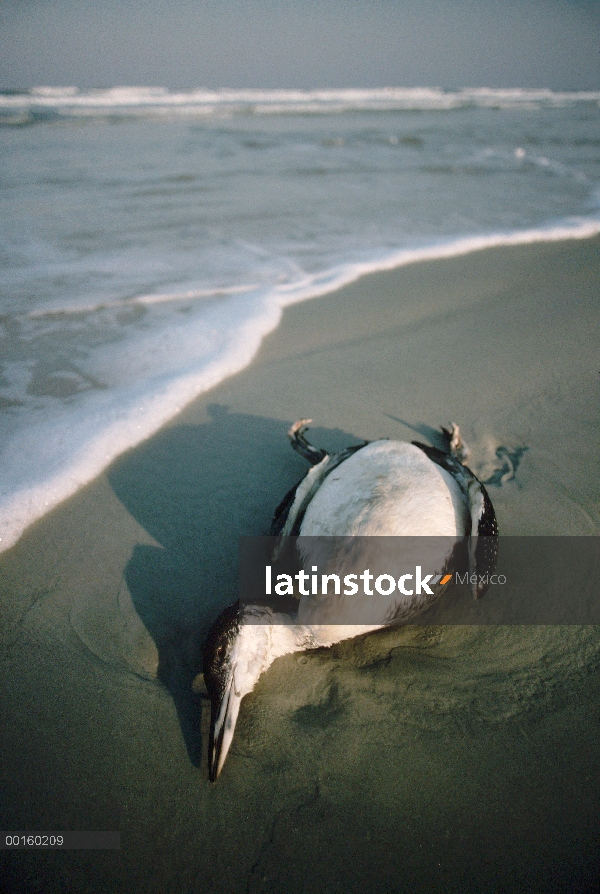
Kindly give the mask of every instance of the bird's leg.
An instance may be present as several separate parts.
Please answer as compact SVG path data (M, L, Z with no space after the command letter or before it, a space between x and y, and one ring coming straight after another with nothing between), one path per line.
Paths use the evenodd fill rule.
M470 454L470 450L466 444L462 439L459 427L456 423L450 423L450 431L442 427L442 431L446 437L450 454L460 461L466 460Z
M295 422L290 428L288 432L292 447L312 465L316 465L322 461L327 455L326 451L314 447L305 439L304 434L312 420L310 419L303 419Z

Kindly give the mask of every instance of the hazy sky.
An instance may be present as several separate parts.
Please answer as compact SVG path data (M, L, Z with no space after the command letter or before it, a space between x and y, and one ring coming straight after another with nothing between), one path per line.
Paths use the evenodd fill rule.
M38 85L210 87L281 87L472 86L600 89L600 0L349 0L94 0L0 0L0 89Z

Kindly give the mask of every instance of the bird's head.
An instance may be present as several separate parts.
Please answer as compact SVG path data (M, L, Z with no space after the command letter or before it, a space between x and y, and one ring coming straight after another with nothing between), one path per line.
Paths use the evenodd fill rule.
M270 621L273 613L250 609L240 609L239 603L234 603L222 612L211 629L203 652L203 670L206 687L211 701L211 717L208 755L210 780L214 782L220 773L232 742L241 702L244 696L252 691L260 675L269 665L274 657L270 653Z

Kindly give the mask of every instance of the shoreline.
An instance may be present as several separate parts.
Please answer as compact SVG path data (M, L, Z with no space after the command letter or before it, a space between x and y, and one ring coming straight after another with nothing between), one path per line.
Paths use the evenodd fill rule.
M183 405L183 411L231 377L239 374L252 365L261 351L264 341L280 327L283 312L291 307L335 295L368 277L397 272L412 266L462 258L490 250L541 245L568 244L574 240L597 241L600 224L589 221L576 227L564 225L475 237L463 237L429 247L401 250L378 262L349 265L335 277L332 271L310 278L311 284L284 286L274 289L267 308L263 308L263 316L270 321L262 331L256 331L256 321L245 329L251 344L232 348L232 357L221 356L210 366L169 385L165 394L158 393L142 399L145 404L155 407L148 417L148 405L144 416L129 419L126 423L114 420L110 427L112 444L108 446L106 432L91 438L88 444L82 443L75 464L42 483L11 495L3 512L6 522L0 525L0 554L13 546L30 526L59 506L109 468L119 457L140 445L180 417L179 403ZM172 391L177 396L176 407L166 410L164 405L173 403ZM134 423L138 431L132 441L131 428Z
M430 892L501 888L509 892L590 889L597 869L598 787L597 702L600 686L600 631L593 627L468 628L410 627L275 662L243 705L233 746L218 784L207 782L206 763L209 712L200 696L190 694L205 635L220 609L236 597L238 536L266 534L275 505L306 471L306 464L289 446L286 429L297 418L312 417L311 441L332 451L364 439L434 440L439 425L457 421L472 452L472 468L487 481L499 467L499 448L519 457L514 480L489 487L502 535L600 535L598 375L600 238L508 247L371 274L334 293L286 308L280 326L265 338L252 364L194 401L155 435L121 456L107 470L31 527L0 558L0 597L4 622L0 643L3 677L2 771L7 829L121 829L121 852L6 856L3 873L14 889L52 892L185 890L197 894L330 889Z

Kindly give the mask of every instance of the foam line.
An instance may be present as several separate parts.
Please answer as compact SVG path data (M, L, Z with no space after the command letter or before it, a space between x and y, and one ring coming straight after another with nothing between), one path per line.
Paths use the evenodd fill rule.
M346 266L338 271L331 271L315 276L311 283L289 284L276 287L275 291L281 296L282 307L321 295L350 284L365 275L394 269L416 263L453 258L492 248L590 238L600 233L600 220L593 218L567 220L556 225L511 232L501 232L479 236L465 237L412 249L402 249L376 261Z
M600 219L570 219L552 226L457 239L413 249L403 249L365 263L352 264L305 278L297 282L255 292L245 309L244 322L235 328L226 326L219 348L204 356L200 364L185 356L186 368L163 373L134 387L114 389L100 393L82 410L58 411L52 419L17 434L9 445L5 461L0 462L5 478L0 484L0 552L13 545L29 525L49 511L103 471L117 456L145 440L178 414L185 405L249 365L258 352L263 338L277 327L286 306L330 293L368 274L423 262L451 258L496 247L590 238L600 233ZM38 468L39 444L44 444L45 469ZM233 299L242 302L246 296L238 295ZM102 429L98 428L98 419L102 419Z

